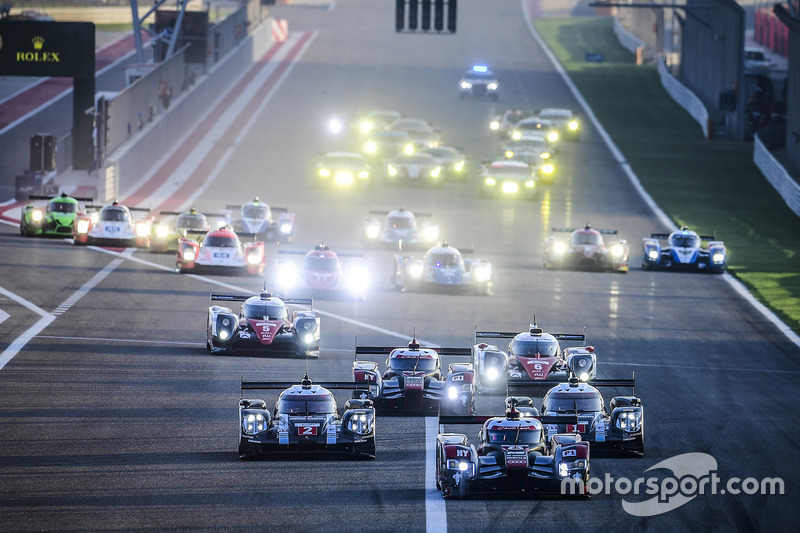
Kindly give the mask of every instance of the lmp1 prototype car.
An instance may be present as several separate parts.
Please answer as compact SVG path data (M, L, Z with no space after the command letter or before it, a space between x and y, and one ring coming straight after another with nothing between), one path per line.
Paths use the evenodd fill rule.
M548 416L548 421L545 429L551 434L565 431L579 433L584 441L591 442L594 452L613 452L638 456L644 455L644 425L643 408L640 398L635 396L635 379L597 380L591 383L581 383L574 377L569 382L558 384L547 392L542 401L541 414ZM607 407L602 396L596 386L631 387L634 392L632 396L619 396L612 398ZM572 418L577 416L577 422Z
M476 390L480 393L497 393L504 394L516 388L524 388L529 385L565 381L574 375L582 381L593 380L596 376L596 356L594 346L576 346L562 349L559 341L578 343L585 343L585 334L547 333L535 324L531 324L529 330L521 333L510 332L476 331L474 344L471 355L476 375ZM505 339L510 339L507 353L501 350L495 345L489 344L483 339Z
M495 73L485 65L475 65L464 72L459 81L458 92L459 98L465 98L469 96L476 97L481 97L485 96L494 101L497 101L499 97L499 80Z
M256 235L258 240L270 242L289 242L293 239L295 214L287 212L287 208L279 207L271 207L257 198L241 206L227 206L226 222L231 225L234 231L242 234L247 233ZM279 213L278 219L274 220L273 213Z
M365 300L370 283L368 269L359 260L343 261L341 257L362 257L361 253L333 252L326 245L322 244L309 251L298 251L280 250L278 254L304 254L299 264L294 261L279 259L276 264L275 273L275 282L281 294L298 294L309 291L315 298L323 295L336 296Z
M248 353L260 355L291 355L303 357L319 357L320 319L318 311L310 310L289 312L288 305L312 306L312 299L281 299L267 292L263 292L258 295L248 297L239 295L210 294L211 304L208 311L207 330L207 347L212 354L223 353ZM243 302L238 316L229 308L213 304L220 301Z
M435 291L485 295L492 295L492 263L481 259L464 259L460 250L445 242L440 245L430 248L420 260L406 255L395 255L393 272L391 278L395 288L405 291ZM463 254L472 251L463 249Z
M477 494L489 493L569 495L563 491L564 482L570 482L585 489L590 475L590 444L582 440L580 434L547 432L546 425L560 420L539 415L533 407L523 408L521 404L532 406L530 398L507 398L507 410L505 416L443 416L439 419L440 424L482 424L478 446L469 443L466 434L440 433L436 440L435 465L436 485L444 498L462 498Z
M646 270L658 269L706 271L713 273L723 273L725 269L727 253L723 241L715 240L715 235L699 235L684 225L681 229L665 234L653 233L650 238L643 238L643 249L642 268ZM667 245L662 247L660 242L667 239ZM705 249L702 243L706 243Z
M275 382L242 381L240 390L259 390L282 389L271 414L264 399L239 399L240 434L239 439L239 459L265 458L306 453L344 454L371 459L375 457L375 412L371 401L352 399L345 402L344 411L340 414L335 397L328 389L355 389L357 385L342 382L313 383L306 374L299 384Z
M149 217L138 221L133 218L132 211L150 212L148 208L133 208L124 206L115 201L113 203L105 206L96 212L86 213L77 213L72 228L73 242L77 245L121 246L128 247L134 246L142 248L147 247L153 218Z
M363 239L366 245L385 243L407 247L421 244L430 246L439 239L439 224L428 220L417 221L417 218L427 218L433 216L429 213L415 213L408 210L403 206L398 209L389 211L381 210L370 210L369 215L386 215L383 222L376 218L369 217L364 219L364 232Z
M179 239L190 237L190 234L199 235L206 235L211 229L208 218L222 215L207 214L199 212L193 208L186 212L161 211L152 223L149 241L149 251L154 252L168 252L177 251L179 247Z
M28 196L29 203L23 207L20 223L20 233L27 237L37 236L46 237L50 236L57 237L68 237L72 235L74 222L79 212L85 212L86 207L92 207L93 198L73 197L63 193L57 197L33 195ZM46 207L38 206L33 202L39 200L48 200ZM86 204L82 209L81 203Z
M176 267L180 273L209 272L213 273L261 275L264 269L266 260L264 243L260 241L242 243L237 234L227 226L208 232L200 241L187 237L179 238ZM241 237L255 237L254 234L242 234Z
M603 235L616 235L618 230L600 229L594 229L588 223L582 228L552 228L552 232L570 232L568 242L554 235L546 237L543 262L546 269L565 268L599 270L624 273L628 271L628 245L626 240L619 240L606 245Z
M440 355L465 357L469 355L469 349L449 348L423 348L414 338L405 348L357 346L353 366L354 383L369 386L367 391L359 392L356 397L372 400L380 411L407 414L431 412L440 412L452 414L472 414L474 408L473 369L471 363L451 363L445 377L442 372ZM361 355L386 355L385 371L381 373L377 362L358 360Z

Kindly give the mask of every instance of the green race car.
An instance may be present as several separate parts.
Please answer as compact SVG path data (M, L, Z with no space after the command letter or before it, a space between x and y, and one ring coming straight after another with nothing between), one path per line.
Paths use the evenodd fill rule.
M58 197L33 195L29 196L29 203L23 208L20 220L20 232L23 236L56 237L72 237L72 226L77 214L85 209L84 205L82 209L81 203L91 205L93 198L72 197L62 192ZM33 204L34 200L48 200L47 207Z

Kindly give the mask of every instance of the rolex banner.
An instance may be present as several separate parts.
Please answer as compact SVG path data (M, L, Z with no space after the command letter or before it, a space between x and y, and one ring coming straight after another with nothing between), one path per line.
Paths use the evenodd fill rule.
M94 56L95 40L95 25L90 22L66 22L11 20L0 20L0 76L82 77L93 77L95 72Z

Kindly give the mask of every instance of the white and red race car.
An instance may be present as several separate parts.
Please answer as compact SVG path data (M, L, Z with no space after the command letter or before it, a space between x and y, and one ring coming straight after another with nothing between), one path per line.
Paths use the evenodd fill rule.
M264 242L256 241L244 243L240 242L240 236L227 226L208 232L201 242L187 237L180 238L178 248L176 265L180 273L189 273L200 272L263 275L266 259ZM255 236L252 234L244 234L242 236Z
M133 246L144 248L148 246L151 227L153 219L149 216L140 220L135 220L132 211L149 212L149 208L131 208L114 201L113 203L105 206L98 211L91 211L84 213L78 213L74 219L72 231L74 245L118 246L129 247Z
M552 235L546 238L543 262L545 268L581 269L596 270L624 273L628 272L629 247L626 240L620 239L610 243L605 242L603 235L616 235L618 230L604 229L594 229L588 223L582 228L553 228L553 232L566 232L571 233L568 240Z

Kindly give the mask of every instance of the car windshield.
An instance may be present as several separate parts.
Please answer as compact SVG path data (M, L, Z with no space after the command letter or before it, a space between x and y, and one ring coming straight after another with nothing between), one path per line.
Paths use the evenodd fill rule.
M126 210L119 208L112 208L108 209L103 209L101 212L100 219L106 221L127 221L129 218L128 213Z
M550 395L546 400L546 405L543 406L546 412L560 413L581 412L598 412L602 411L602 400L599 394L592 392L587 392L583 393L555 393Z
M49 212L66 213L73 213L77 212L78 207L77 203L72 202L56 201L49 202L48 209Z
M765 61L766 58L764 53L760 51L755 51L749 50L751 51L745 51L745 59L749 60L764 61Z
M541 443L542 439L541 430L533 429L526 429L508 428L506 429L492 429L487 431L488 441L490 443L505 445L526 444L528 445Z
M496 168L492 168L489 173L492 177L499 178L508 178L520 180L525 179L529 179L531 175L530 169L526 167L521 167L503 166Z
M413 218L401 216L388 216L387 219L387 226L396 229L407 229L412 228L415 226Z
M454 158L458 156L458 155L455 149L443 147L438 148L430 148L425 150L425 154L426 153L434 157L441 158Z
M570 112L564 110L550 109L546 109L541 111L538 117L554 120L565 120L570 118Z
M279 401L278 410L280 414L299 415L330 414L337 412L336 404L332 395L322 397L318 396L311 398L306 398L295 396L284 398Z
M362 158L358 156L340 155L332 155L326 157L323 161L323 166L353 167L359 166L363 166L364 162Z
M481 72L470 71L465 72L464 79L472 81L492 81L495 77L491 71Z
M573 244L584 245L603 245L603 240L602 236L598 233L589 232L583 231L572 233L570 242Z
M678 234L672 236L671 241L671 245L675 247L684 248L694 248L699 246L699 239L696 235L688 234Z
M242 211L242 216L246 218L255 219L267 219L270 211L268 207L264 205L251 205L253 204L243 206Z
M311 256L306 256L303 261L302 266L304 270L319 272L335 272L338 268L338 261L335 257L325 256L318 256L315 255Z
M224 236L218 235L208 235L203 242L203 246L209 247L228 248L237 248L239 244L238 239L233 237Z
M395 160L395 164L403 164L426 165L431 165L435 164L435 159L428 154L422 153L418 154L408 155L403 155L399 157Z
M437 359L433 358L418 358L411 356L404 356L397 358L399 357L390 358L389 363L389 367L394 370L403 371L411 371L415 370L420 371L432 371L436 369L436 365Z
M511 355L517 356L532 357L538 355L541 357L556 357L559 353L559 344L557 340L551 337L536 337L526 336L521 338L516 338L510 342L509 349Z
M431 129L429 124L425 121L421 119L398 119L390 125L391 130L398 131L417 131L421 130L426 131Z
M267 302L258 300L253 302L246 302L243 304L242 313L245 318L252 319L280 320L288 318L288 313L286 307L282 303L276 302Z
M208 223L206 217L201 214L180 214L176 220L176 227L180 229L198 230L202 231L208 229Z
M456 267L463 266L463 260L460 254L450 253L431 253L428 257L428 263L437 267Z

